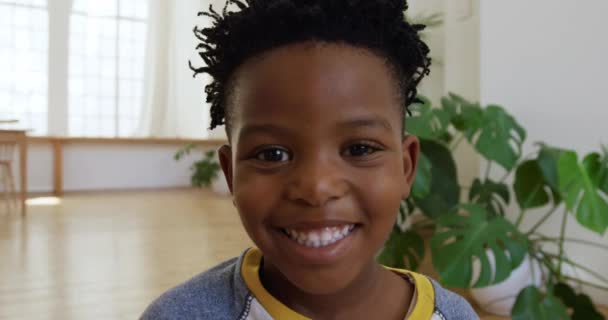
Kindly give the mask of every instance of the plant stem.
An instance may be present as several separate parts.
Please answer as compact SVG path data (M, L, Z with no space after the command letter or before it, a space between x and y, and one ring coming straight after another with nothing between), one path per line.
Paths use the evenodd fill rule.
M558 275L561 279L562 275L562 262L564 258L563 256L564 246L564 240L566 228L568 213L568 212L567 208L565 208L562 221L560 234L559 247L559 252L558 271Z
M526 211L525 209L521 209L520 213L519 214L515 224L516 228L520 229L519 228L519 227L523 220L524 214Z
M583 280L568 276L563 276L563 278L567 280L580 282L581 284L596 288L604 291L608 291L608 287L603 286L599 285L589 282Z
M510 175L514 170L509 170L511 171L507 171L503 176L503 177L500 178L499 183L504 183L504 182Z
M539 250L539 252L542 257L537 259L539 259L541 263L544 264L547 269L549 274L547 278L547 284L550 284L552 280L552 276L556 275L557 271L553 268L552 261L547 257L546 253L541 250ZM541 269L542 267L542 265L541 264Z
M586 272L600 280L605 283L608 284L608 278L607 278L596 272L567 258L561 257L561 258L557 255L552 254L548 253L545 253L545 255L552 258L559 259L568 264L574 267L582 270Z
M557 210L558 206L554 206L551 210L540 219L527 233L528 236L532 234Z
M458 137L455 141L450 148L450 152L451 151L453 152L458 146L465 137L464 134L460 133Z
M488 161L485 174L485 180L486 182L489 178L490 173L492 165L492 161L488 160Z
M565 236L564 241L566 242L570 242L583 244L596 247L601 249L608 250L608 245L604 245L599 243L594 242L581 239L571 238L566 238ZM547 241L554 242L559 240L559 238L546 237L538 234L535 234L541 237L537 240L542 241Z
M422 220L412 223L410 227L413 229L420 229L429 228L433 228L435 227L435 223L433 220L429 219L422 219Z
M431 222L427 222L429 223L423 224L418 223L411 226L412 231L413 230L428 229L432 229L436 227L435 223Z

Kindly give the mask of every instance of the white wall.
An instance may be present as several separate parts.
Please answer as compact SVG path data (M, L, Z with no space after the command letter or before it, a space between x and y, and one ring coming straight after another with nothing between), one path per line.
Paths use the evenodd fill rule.
M444 86L445 72L444 68L445 56L444 38L446 33L445 24L431 28L428 28L423 31L423 39L427 44L431 50L430 54L432 59L431 72L422 82L419 87L419 93L425 96L435 102L438 102L444 93ZM406 14L411 22L420 22L420 17L427 17L434 14L441 14L445 20L445 0L408 0L409 8Z
M479 53L480 40L479 27L480 19L479 0L445 0L445 20L444 87L445 93L451 92L456 93L472 101L479 101L480 76ZM462 142L455 152L455 158L457 163L459 182L463 185L471 185L473 180L479 176L479 157L468 144Z
M201 151L195 151L189 156L177 162L173 159L174 152L182 145L123 145L119 144L109 145L78 143L64 145L64 190L68 192L73 191L143 189L186 187L190 185L190 165L196 160L201 158ZM42 193L53 192L53 157L51 144L35 143L28 148L28 192ZM18 168L15 168L15 176L18 180Z
M535 2L517 0L508 2L500 1L490 1L482 3L481 39L482 89L481 95L484 102L496 102L504 104L513 112L528 130L530 141L541 140L563 147L575 148L580 151L597 150L600 142L608 143L608 131L605 126L608 119L608 103L605 95L608 90L608 33L608 21L604 18L608 9L608 2L603 0L589 0L578 2L562 0L558 1L544 0Z
M525 147L526 152L532 150L533 142L544 141L552 145L574 149L581 153L599 149L599 143L608 144L608 103L606 97L608 90L608 20L604 17L608 9L608 2L604 0L571 1L541 0L536 1L513 0L509 1L482 1L481 6L481 56L481 82L480 95L483 103L497 103L506 107L522 124L528 130L528 141ZM608 277L608 253L582 246L570 245L567 251L571 258ZM570 219L568 226L569 235L608 244L608 237L600 237L578 227L574 219ZM594 299L608 305L608 293L588 289ZM558 235L559 219L553 219L543 231ZM534 219L527 219L528 226Z

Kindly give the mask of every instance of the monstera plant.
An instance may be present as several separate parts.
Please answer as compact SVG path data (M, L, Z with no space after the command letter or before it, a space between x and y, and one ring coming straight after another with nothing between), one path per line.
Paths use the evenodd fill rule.
M568 257L563 245L568 241L581 242L601 250L608 250L605 245L567 237L567 215L574 215L578 223L589 231L602 235L608 227L608 148L582 156L573 151L538 143L531 154L523 155L522 147L526 139L526 131L505 109L497 105L480 106L454 94L441 98L441 106L433 107L428 99L420 96L420 102L412 107L413 115L406 120L407 133L418 136L421 142L421 153L411 197L402 204L397 224L379 257L380 262L397 267L416 269L425 253L423 238L418 234L420 229L432 229L430 245L433 264L443 284L451 287L474 288L490 286L501 282L528 257L541 265L542 285L526 287L519 292L511 312L514 319L604 319L587 296L573 289L579 283L608 291L608 279L603 275ZM468 142L487 164L484 174L474 180L470 186L464 186L458 181L456 164L452 153L460 143ZM541 234L538 229L552 216L562 214L560 233L553 235ZM586 281L564 270L578 269L598 281ZM525 230L522 223L524 216L537 222ZM412 224L409 218L415 212L421 213L423 218ZM517 214L513 222L505 217L514 207ZM556 249L550 250L546 243L553 243ZM474 271L474 265L479 265L478 272Z

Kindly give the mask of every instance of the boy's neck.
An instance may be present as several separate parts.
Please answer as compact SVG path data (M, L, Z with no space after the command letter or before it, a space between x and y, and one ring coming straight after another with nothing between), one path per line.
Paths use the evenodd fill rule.
M274 266L268 263L263 263L260 276L262 284L274 297L293 310L303 315L313 319L404 319L413 296L414 288L407 280L391 271L372 261L356 279L348 286L339 292L326 295L315 295L302 291L285 278Z

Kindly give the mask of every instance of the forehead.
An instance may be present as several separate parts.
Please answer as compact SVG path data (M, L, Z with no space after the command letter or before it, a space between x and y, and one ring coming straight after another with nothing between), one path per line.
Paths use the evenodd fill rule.
M383 119L391 123L391 127L400 128L401 114L400 101L397 82L387 63L380 57L368 50L341 44L313 43L300 43L275 49L245 63L239 70L235 79L231 102L233 108L232 127L237 135L239 128L250 123L258 124L270 121L278 121L287 126L313 126L325 123L340 122L346 118L370 118Z

